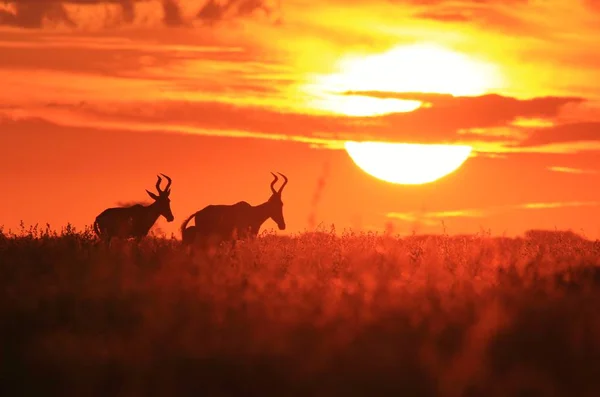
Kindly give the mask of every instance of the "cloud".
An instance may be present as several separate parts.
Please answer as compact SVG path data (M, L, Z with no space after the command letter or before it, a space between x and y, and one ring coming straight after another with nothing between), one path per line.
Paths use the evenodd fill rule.
M109 6L118 8L120 12L120 23L125 24L131 24L136 20L140 4L147 5L153 5L162 15L162 22L167 26L178 26L189 25L195 20L213 24L225 19L253 15L258 11L269 16L274 15L278 10L279 5L268 0L231 0L221 1L211 0L207 2L200 0L4 0L9 5L0 11L0 25L5 25L30 29L38 29L50 24L57 24L67 26L71 28L77 27L81 22L72 8L89 9L98 11ZM189 8L197 10L195 14L188 18L183 12ZM105 19L110 19L109 14L104 14ZM102 13L95 13L96 18Z
M562 105L578 99L566 98L538 98L530 100L521 100L493 95L477 97L456 97L442 105L435 103L430 107L417 109L413 112L392 114L376 117L349 117L338 115L319 115L307 113L274 110L264 106L242 105L235 105L227 103L195 101L165 101L153 104L141 103L123 104L110 110L104 107L91 105L84 110L96 116L123 120L135 120L161 123L171 120L177 120L182 123L196 123L208 128L219 128L224 127L245 128L257 131L290 133L315 132L345 133L354 138L366 131L372 139L423 142L455 139L465 137L465 132L458 136L457 132L470 128L486 128L507 125L518 117L531 116L550 117L556 114ZM139 111L141 107L147 108L143 113Z
M579 142L600 141L600 122L580 122L576 123L568 123L549 127L532 129L527 138L517 144L522 147L533 146L538 146L552 143Z
M597 206L600 205L600 202L595 201L587 202L575 201L570 202L545 202L527 203L515 206L512 208L519 209L551 209L567 207Z
M548 169L554 172L564 173L571 174L596 174L599 172L596 170L582 169L569 167L555 166L550 166L552 167L548 167Z
M459 24L463 25L466 23L473 24L490 29L523 33L532 33L533 29L532 24L523 17L523 11L530 7L528 0L515 0L511 1L496 2L484 1L469 1L457 3L445 1L432 1L420 7L415 7L413 16L420 19L431 20L444 23Z
M439 224L439 221L448 218L477 218L484 217L485 213L480 210L471 209L469 210L441 211L437 212L390 212L386 214L387 217L393 219L406 222L415 223L420 223L429 226L433 226Z
M184 21L182 17L181 11L177 2L177 0L164 0L162 4L163 4L164 21L166 25L171 26L176 26L183 25Z
M2 58L0 65L0 76L5 91L22 83L27 85L46 84L48 80L59 84L66 73L75 77L85 76L89 84L84 84L78 88L92 85L95 80L127 77L133 80L152 79L163 86L176 80L181 82L183 77L189 82L195 83L194 90L198 85L196 77L208 77L202 82L214 82L217 76L222 79L225 75L217 68L226 65L239 67L252 60L253 54L238 47L206 43L205 45L159 44L112 38L70 37L41 37L37 40L25 41L0 41L0 51ZM17 82L11 76L23 75L21 83ZM73 88L68 85L61 88L61 92L67 92ZM28 77L38 75L36 82ZM49 91L47 95L56 95Z
M42 27L45 21L57 23L61 23L74 28L75 23L68 14L64 6L63 2L59 1L48 0L42 1L15 0L7 2L11 5L13 5L13 9L0 9L0 25L6 25L16 27L31 28L38 28Z
M311 92L302 89L307 79L307 73L275 55L266 57L256 47L226 46L227 40L203 38L201 45L173 44L182 41L177 34L171 38L138 40L130 37L105 37L101 35L70 36L40 32L23 34L20 40L0 41L3 60L0 72L3 88L0 92L0 102L12 106L11 117L40 117L62 125L95 126L102 128L122 128L175 131L190 133L235 135L243 132L252 136L279 139L286 136L319 142L328 147L339 147L339 142L346 140L365 140L416 143L453 143L473 145L475 153L546 152L557 153L598 149L600 141L591 131L594 114L600 126L600 108L588 107L581 113L588 101L580 96L545 96L522 99L496 94L463 97L440 94L378 92L374 91L348 92L332 97L332 101L345 98L367 98L371 100L394 99L424 102L423 106L411 112L395 113L372 117L352 117L326 113L312 102ZM576 109L579 113L569 119L564 118L567 108ZM47 103L64 104L47 108ZM84 101L84 106L70 107ZM586 145L596 139L597 145ZM235 5L244 8L243 2Z
M523 139L521 134L510 135L511 124L516 118L530 117L553 118L563 105L581 99L577 98L537 98L526 100L490 95L475 97L456 97L444 96L442 100L427 94L432 105L409 113L401 113L375 117L350 117L339 115L312 113L308 110L294 109L283 110L265 105L255 105L250 102L231 103L227 98L220 101L218 95L214 95L212 100L184 101L180 100L160 101L144 101L142 96L128 98L128 102L93 101L73 102L76 106L71 106L67 103L32 107L3 110L12 118L40 117L61 125L160 131L236 136L244 135L267 139L288 139L337 148L346 140L364 140L425 143L460 143L473 145L475 151L495 153L512 152L550 151L559 152L569 150L569 143L562 139L555 141L547 139L536 146L521 147L518 140ZM131 94L142 93L151 96L152 85L139 80L139 87ZM491 129L500 125L508 129L506 134L486 133L486 129ZM418 94L406 94L410 98L426 98ZM471 128L480 128L478 132L467 132ZM574 146L575 150L582 150L581 144ZM127 80L132 89L134 80ZM112 91L108 90L105 95L111 95ZM115 92L121 95L122 89ZM524 140L530 139L526 134Z
M581 103L585 99L576 97L544 97L529 99L520 99L494 94L480 96L462 97L456 97L449 95L409 93L356 92L347 94L372 96L380 98L394 98L408 100L417 100L425 102L428 106L420 108L413 112L392 114L380 117L381 122L389 126L389 130L398 131L406 131L413 135L412 140L416 138L428 140L432 138L438 140L447 137L456 137L457 132L461 131L464 139L469 135L480 137L485 134L485 129L509 126L517 120L525 118L536 118L549 119L558 115L562 107L568 104ZM424 132L426 136L415 135L417 131ZM479 129L479 131L470 133L471 129Z
M262 12L267 15L271 15L279 8L279 3L274 1L270 2L265 0L232 0L226 1L208 0L205 5L201 8L197 14L198 19L211 23L231 17L255 14L253 13Z
M232 127L212 128L173 123L167 124L158 124L150 122L137 122L87 118L78 116L74 113L61 112L50 117L30 117L20 112L14 112L11 116L5 111L3 116L0 108L0 124L5 132L25 128L24 125L40 128L74 127L104 130L127 131L154 133L189 134L203 136L243 139L258 139L294 142L308 145L313 148L343 150L345 141L319 137L315 135L301 134L296 135L287 133L267 132L259 132L246 129L236 129Z
M386 217L407 222L417 222L429 225L433 225L438 224L438 221L448 218L481 218L517 210L533 210L554 209L572 207L584 207L589 206L593 207L600 206L600 201L571 201L567 202L535 202L512 205L496 206L483 209L469 209L445 211L417 212L390 212L386 214Z
M579 32L583 29L592 28L599 21L592 11L600 11L597 0L567 1L551 1L507 0L499 1L477 0L454 1L442 0L423 1L415 0L408 0L413 6L413 17L428 21L439 22L445 24L462 26L473 25L488 31L506 32L532 37L539 36L542 30L546 40L564 38L561 30L573 32L572 25L577 25Z

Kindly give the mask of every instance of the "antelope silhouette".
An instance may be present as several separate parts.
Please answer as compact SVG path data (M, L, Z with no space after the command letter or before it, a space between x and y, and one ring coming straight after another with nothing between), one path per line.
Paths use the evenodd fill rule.
M183 243L188 245L194 242L206 245L210 239L217 243L230 241L235 246L236 240L256 237L262 224L269 218L273 219L280 230L285 230L286 226L283 214L283 204L281 196L283 190L289 181L285 175L278 173L284 180L283 184L277 191L274 187L278 180L278 176L271 172L274 178L270 186L272 194L268 200L261 204L253 206L244 200L231 205L210 205L190 215L181 225L181 229ZM195 226L186 227L192 218L194 218Z
M154 201L152 204L145 206L141 204L137 204L130 206L109 208L105 210L96 217L93 227L95 232L101 239L109 241L113 238L136 238L138 240L147 235L159 216L164 216L169 223L175 220L170 207L170 201L169 196L171 192L170 187L172 182L171 178L166 175L160 174L156 183L156 188L158 195L146 190L148 194ZM160 175L162 175L168 182L164 190L160 190L161 179Z

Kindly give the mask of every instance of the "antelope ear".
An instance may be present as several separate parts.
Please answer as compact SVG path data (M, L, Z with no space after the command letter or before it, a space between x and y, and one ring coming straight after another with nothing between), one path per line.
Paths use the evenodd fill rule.
M151 198L155 200L158 200L159 197L155 194L147 190L146 191Z

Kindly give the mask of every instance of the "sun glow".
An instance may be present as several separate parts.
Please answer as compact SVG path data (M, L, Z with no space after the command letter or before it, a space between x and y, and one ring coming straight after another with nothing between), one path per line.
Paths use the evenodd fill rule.
M417 144L370 142L359 142L349 141L344 144L347 153L358 167L371 176L390 183L415 185L428 183L439 179L455 171L466 161L472 150L471 146L436 144Z
M500 74L494 65L473 59L466 55L435 45L418 44L399 47L382 54L363 56L355 56L341 59L338 63L336 73L318 76L306 87L315 98L310 105L326 111L353 116L372 116L395 112L409 112L418 108L422 103L416 100L397 98L393 98L394 94L405 93L435 93L467 96L484 94L497 87L500 81ZM389 98L377 98L365 95L348 95L349 92L375 92L391 94Z

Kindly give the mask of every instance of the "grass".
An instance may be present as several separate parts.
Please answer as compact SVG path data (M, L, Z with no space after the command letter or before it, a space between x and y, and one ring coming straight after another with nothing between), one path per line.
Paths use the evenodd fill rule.
M529 233L526 238L494 238L487 236L414 236L399 239L372 233L314 232L286 238L264 233L258 241L240 245L236 251L225 249L210 260L189 256L176 239L149 238L138 244L124 242L108 248L99 245L89 230L79 233L69 226L59 232L32 228L15 233L0 232L0 298L1 338L0 394L7 396L71 395L76 396L374 396L600 396L600 244L566 233Z

